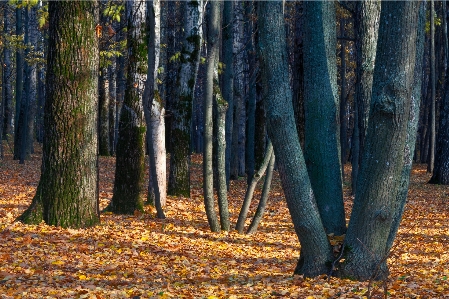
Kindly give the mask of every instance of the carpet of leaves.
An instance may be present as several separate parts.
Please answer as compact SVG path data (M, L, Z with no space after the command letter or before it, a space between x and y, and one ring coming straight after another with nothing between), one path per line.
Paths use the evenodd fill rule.
M210 233L203 207L201 181L201 156L193 156L192 198L169 197L165 220L155 219L153 208L147 207L145 213L126 216L101 213L101 224L94 228L77 230L57 228L45 225L25 225L14 221L28 206L33 196L39 179L40 155L36 154L22 166L8 154L0 163L0 298L253 298L367 298L368 283L325 277L310 279L292 275L299 253L299 243L294 233L278 177L275 176L267 210L258 233L248 236L235 233ZM443 186L425 184L429 178L424 166L418 165L413 169L408 203L394 250L389 260L391 276L387 284L388 298L449 298L449 213L447 201L449 189ZM105 207L112 196L114 172L114 157L100 160L100 195L101 207ZM232 219L235 224L246 186L245 178L232 182L229 196ZM345 177L345 202L349 212L353 199L349 193L349 177ZM384 290L372 284L373 298L381 298ZM260 193L258 188L252 208L254 212Z

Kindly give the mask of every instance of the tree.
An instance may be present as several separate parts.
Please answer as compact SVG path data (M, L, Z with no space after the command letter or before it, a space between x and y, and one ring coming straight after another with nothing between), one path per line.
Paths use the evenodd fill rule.
M46 81L47 97L45 105L45 131L41 175L35 196L30 206L18 219L26 223L40 223L42 219L48 224L65 227L88 227L99 223L98 188L97 138L98 72L98 42L95 29L99 19L97 1L50 1L49 6L49 46Z
M212 115L214 88L214 72L217 72L217 67L219 51L219 40L221 20L221 1L212 1L210 4L210 12L208 16L207 29L207 37L208 51L206 71L206 83L204 97L204 138L203 161L203 183L205 208L208 221L211 231L216 232L220 231L220 225L217 218L214 206L213 185L212 149L213 122Z
M154 191L154 203L157 210L157 216L161 219L165 218L162 208L166 203L166 160L165 137L165 121L164 123L165 110L157 89L157 79L160 51L160 0L148 1L148 36L149 40L148 47L148 68L147 79L143 99L143 104L146 124L149 133L147 136L147 146L149 150L150 170L150 179L148 191L148 200Z
M351 175L352 179L352 193L355 194L357 186L356 186L361 156L360 154L364 148L366 131L368 123L368 116L371 97L373 75L376 53L378 29L378 22L380 14L380 1L356 1L355 21L356 35L356 81L354 105L354 128L352 138L352 171Z
M198 68L197 68L200 57L201 42L202 38L203 0L199 1L190 1L185 3L186 7L184 17L184 33L183 46L181 52L181 66L178 75L174 100L172 108L171 139L172 147L171 145L170 168L168 192L171 195L190 197L190 148L192 107L197 74Z
M12 54L11 45L6 42L3 48L3 53L2 86L3 92L2 103L3 107L2 111L3 115L2 130L2 139L8 140L8 136L12 133L12 111L13 89L12 90L13 75ZM3 30L5 35L10 35L11 33L12 25L10 13L10 6L5 2L3 3L4 15L4 25Z
M15 109L14 140L14 159L16 160L20 159L20 151L21 135L18 131L19 125L19 121L23 88L24 61L24 55L22 47L19 47L16 52L16 68L15 101ZM23 9L19 5L16 9L16 35L20 37L23 33Z
M435 80L436 74L435 68L436 64L435 57L435 16L434 1L430 0L430 87L431 91L430 120L430 131L429 158L427 170L428 173L432 173L434 169L435 155L436 124L436 111L435 104L436 84Z
M125 9L128 27L127 36L128 63L125 93L120 115L119 133L116 151L116 167L113 196L109 207L107 208L115 213L124 214L133 214L135 210L143 210L144 184L144 174L145 166L144 162L145 150L145 126L142 96L147 75L147 61L148 57L145 34L146 2L142 0L135 0L133 1L127 1Z
M349 250L342 265L342 274L361 280L366 280L372 278L381 279L388 275L386 263L386 254L388 254L388 238L392 231L394 216L398 217L398 194L401 189L401 178L403 174L405 150L410 113L416 54L416 40L418 29L418 2L382 2L379 33L373 82L373 89L366 140L357 187L353 209L344 245Z
M292 103L292 97L289 84L285 34L282 2L261 1L258 5L259 10L258 24L260 41L258 45L264 97L267 110L267 124L269 137L272 142L278 165L279 174L296 233L301 243L301 253L295 273L311 276L322 274L327 272L326 262L332 260L331 249L316 205L296 129Z
M309 1L304 3L305 30L304 35L304 89L305 111L305 148L304 152L307 168L315 197L326 232L341 235L346 232L346 224L343 201L341 166L339 155L339 140L337 134L338 112L336 59L335 52L336 45L335 22L335 3L328 1Z

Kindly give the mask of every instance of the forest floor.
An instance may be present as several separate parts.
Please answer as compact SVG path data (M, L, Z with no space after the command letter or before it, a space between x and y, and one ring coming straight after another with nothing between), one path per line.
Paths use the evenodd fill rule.
M293 229L277 174L275 175L266 213L257 233L253 235L240 235L233 231L229 233L213 233L209 231L203 206L201 174L201 156L195 154L192 159L192 199L169 197L165 220L157 220L153 207L147 207L145 213L128 216L119 216L108 213L101 213L101 224L91 229L62 229L45 225L25 225L14 221L28 206L35 192L39 177L41 156L37 154L20 166L8 153L0 164L0 298L257 298L368 298L368 283L325 277L310 279L292 275L299 253L299 243ZM449 298L449 187L425 184L429 178L424 166L418 165L413 168L408 203L393 251L388 261L391 272L387 287L388 298ZM114 161L113 157L100 159L100 206L105 208L112 196ZM229 196L232 219L234 225L245 193L246 183L243 179L232 182ZM353 199L350 195L349 177L345 177L345 200L348 216ZM383 286L370 285L376 291L372 298L383 298ZM253 214L260 195L260 187L256 192L251 210Z

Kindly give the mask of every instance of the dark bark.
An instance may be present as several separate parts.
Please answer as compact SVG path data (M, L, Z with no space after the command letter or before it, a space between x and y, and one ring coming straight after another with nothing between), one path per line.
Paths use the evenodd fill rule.
M404 167L404 161L408 122L410 115L412 90L414 81L414 73L416 54L416 42L419 6L419 2L382 2L379 36L373 82L373 89L366 143L364 150L353 209L345 241L345 245L349 250L342 265L343 275L360 280L377 279L384 279L388 274L386 259L388 238L391 233L395 211L398 206L398 193L401 188L401 178Z
M99 222L98 191L97 135L98 75L98 41L94 31L99 19L97 2L93 1L51 1L49 5L49 50L46 81L47 95L45 107L45 131L41 175L35 196L30 206L19 219L24 222L38 224L42 219L49 225L78 228L93 226Z
M17 49L16 54L16 77L15 96L15 106L14 143L14 159L18 160L20 157L21 139L23 135L18 132L19 127L19 123L23 90L23 83L24 61L24 54L22 49ZM16 35L19 36L23 34L23 8L16 8Z
M331 248L321 221L307 172L295 125L292 103L292 97L289 84L287 58L284 27L284 21L281 2L262 1L258 5L259 11L258 25L260 37L259 48L262 82L267 113L268 132L274 148L281 181L296 233L301 243L301 253L295 273L313 276L329 272L326 263L332 260Z
M336 45L335 20L335 7L333 2L325 1L310 1L304 3L305 28L304 41L304 67L305 131L305 159L315 197L326 232L341 236L346 230L346 225L343 201L341 167L339 153L338 123L337 76L335 49Z
M435 157L435 149L436 127L436 112L435 105L436 83L436 76L435 45L435 17L434 0L430 0L430 81L431 97L430 102L430 131L429 158L427 170L428 173L433 173Z
M120 115L119 131L116 156L116 165L113 197L108 209L115 213L122 214L133 214L135 210L143 210L145 162L144 164L145 126L143 113L142 94L143 94L147 68L147 50L145 36L145 1L136 0L126 2L126 13L128 26L127 37L128 59L126 87L123 104Z
M346 42L343 38L340 41L341 48L340 49L340 78L341 82L340 97L340 106L338 107L340 110L340 121L339 119L340 127L340 136L341 158L341 164L343 165L346 163L347 159L348 146L347 145L348 142L347 137L348 124L347 119L348 119L347 110L347 101L346 62ZM340 35L344 37L345 35L345 28L346 20L341 18L340 23ZM342 177L344 177L344 167L342 167Z
M2 101L3 109L2 132L2 140L9 140L13 130L12 125L12 115L13 91L12 87L13 79L12 51L9 44L5 43L3 50L3 64L2 75L3 81L2 86L3 94ZM3 3L4 15L4 24L3 31L5 35L11 34L12 24L11 25L10 6L5 2Z
M106 66L100 67L99 86L99 155L104 156L109 156L111 151L110 150L109 119L109 108L110 106L108 89L109 91L109 81L108 70ZM105 51L105 49L102 50Z

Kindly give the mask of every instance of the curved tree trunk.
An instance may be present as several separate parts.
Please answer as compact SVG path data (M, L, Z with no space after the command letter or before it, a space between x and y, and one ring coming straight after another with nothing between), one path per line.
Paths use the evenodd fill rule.
M261 73L265 102L267 110L267 120L269 136L272 142L278 165L279 172L285 195L296 233L301 243L301 255L295 273L313 276L329 272L325 263L332 260L331 248L322 224L309 179L298 137L293 113L292 98L289 83L284 23L282 2L263 1L258 3L259 11L258 26L260 34L259 51L260 55Z
M47 224L65 227L88 227L99 223L98 190L97 136L98 74L98 41L94 30L99 20L97 1L50 1L49 6L49 49L46 80L47 96L45 107L45 136L43 150L42 170L39 184L31 205L19 219L26 223L40 223L43 218Z
M371 103L366 146L363 155L354 205L345 241L345 245L350 249L342 266L343 274L361 280L367 280L371 278L382 279L388 275L386 256L388 252L387 243L395 217L395 210L398 206L398 194L401 187L401 178L404 167L404 150L406 142L408 122L410 115L412 90L414 81L414 73L416 54L416 43L419 2L390 2L382 2L382 10L380 22L379 35L373 83L373 97Z
M140 0L126 1L125 7L128 24L127 38L128 56L128 62L126 86L123 104L120 115L119 132L116 156L116 166L113 196L109 209L115 213L122 214L133 214L135 210L143 210L145 162L144 164L145 127L143 109L142 96L147 75L147 62L148 56L145 35L145 13L146 1Z
M304 41L304 63L305 135L305 150L304 155L313 190L323 224L327 233L338 235L344 234L346 230L346 223L344 211L341 172L341 163L339 155L338 123L337 74L335 50L336 46L335 23L335 3L328 1L309 1L304 3L305 28Z

